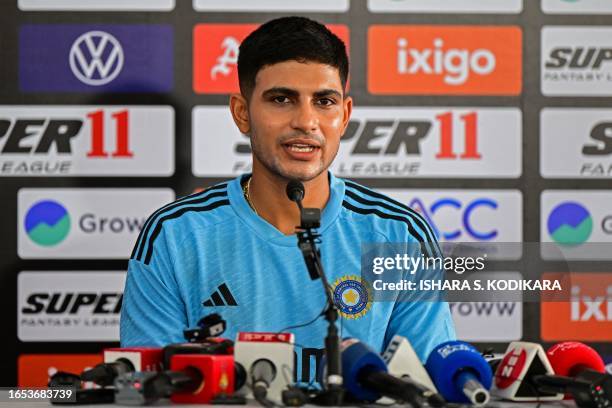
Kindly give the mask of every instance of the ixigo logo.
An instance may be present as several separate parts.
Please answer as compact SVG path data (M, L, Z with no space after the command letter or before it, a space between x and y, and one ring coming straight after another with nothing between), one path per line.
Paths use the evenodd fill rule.
M397 69L400 74L434 74L443 75L444 82L451 85L460 85L465 83L471 72L480 75L487 75L494 71L496 64L496 57L490 50L481 48L471 51L466 48L444 48L444 41L440 38L436 38L433 42L433 47L421 49L411 48L408 40L402 37L398 39L397 62Z
M585 294L578 283L571 286L571 309L570 320L573 322L583 322L592 320L601 322L608 321L612 322L612 285L607 286L604 294L603 290L598 296L591 293Z
M378 94L460 94L483 95L519 95L522 87L522 32L518 26L442 26L372 25L368 32L368 88L371 93Z
M547 280L551 278L565 280L571 289L569 301L542 301L541 306L541 329L542 339L546 341L566 340L570 338L574 340L582 340L607 342L612 341L612 274L608 272L591 273L586 271L578 273L544 273L542 278Z

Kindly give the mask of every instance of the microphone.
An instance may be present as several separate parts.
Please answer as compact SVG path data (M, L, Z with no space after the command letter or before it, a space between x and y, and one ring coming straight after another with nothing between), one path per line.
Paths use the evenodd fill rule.
M170 371L182 374L184 378L189 377L187 381L183 380L177 387L178 392L173 392L171 396L171 401L175 403L194 403L207 404L216 396L220 394L225 395L233 393L235 388L235 376L234 357L229 355L177 355L171 358Z
M163 367L169 367L172 356L180 354L199 354L222 355L229 355L233 354L234 348L234 342L228 339L216 337L209 337L198 342L180 343L169 344L162 349L163 363Z
M241 365L248 374L247 383L253 391L253 395L262 405L267 406L273 403L282 404L282 391L291 385L294 375L294 335L290 333L270 333L240 332L237 336L234 351L234 356L236 363Z
M577 342L563 342L553 346L546 352L557 375L551 376L536 376L535 381L541 386L561 392L569 393L574 397L577 407L607 407L612 406L612 375L605 373L605 365L602 359L595 350L583 343Z
M274 404L269 401L267 397L268 389L275 378L277 374L275 364L267 359L259 359L252 364L250 371L250 377L252 380L252 389L254 398L263 406L274 406Z
M286 191L287 197L292 201L296 202L301 209L301 201L304 199L305 191L303 183L297 180L292 180L287 184Z
M130 348L108 348L103 351L103 362L90 369L83 371L80 376L83 381L91 381L103 387L108 386L113 384L116 377L129 372L140 371L159 371L162 367L162 352L160 348L138 347Z
M437 392L436 388L413 348L407 338L396 334L391 340L382 355L382 357L388 368L388 372L393 375L400 378L409 378L423 385L432 391Z
M488 391L492 382L492 372L488 363L474 347L468 343L460 341L450 341L441 344L434 348L428 358L425 366L438 390L447 401L451 402L470 403L481 407L489 402L490 396Z
M341 345L342 370L345 388L357 399L373 402L384 396L409 403L415 406L422 406L426 400L433 407L444 407L444 401L440 395L418 383L406 378L400 379L388 373L386 364L380 355L363 343L356 339L350 338L343 341Z
M74 401L70 402L71 405L96 404L112 404L115 400L115 391L110 388L83 389L80 376L76 374L62 371L58 371L49 379L48 388L72 388L75 394ZM65 398L60 398L61 394L53 394L48 400L54 405L65 405L68 403Z
M494 395L508 400L520 402L531 401L559 401L564 396L557 391L546 387L542 387L534 380L538 376L548 376L553 375L554 371L542 346L536 343L516 341L510 343L501 361L496 365L494 386L492 391Z
M167 345L163 349L163 367L169 367L172 358L176 355L188 355L192 354L215 355L234 355L234 342L228 339L216 337L208 337L196 343L179 343ZM234 366L235 390L239 390L246 382L246 373L244 367L240 364L235 362Z
M321 213L320 208L303 208L302 201L305 195L303 183L293 179L287 185L286 192L289 199L296 202L300 213L300 225L296 227L296 233L298 240L298 247L301 252L311 280L321 279L325 296L327 301L327 305L323 314L328 323L327 334L324 341L325 345L325 355L328 360L328 368L325 378L322 382L324 392L318 395L318 404L328 406L337 406L342 404L343 394L341 366L341 358L339 348L340 339L336 322L338 318L338 311L331 294L328 290L330 286L325 273L317 245L320 241L321 235L315 230L320 227Z
M605 373L605 364L602 358L594 349L583 343L579 342L562 342L554 345L547 351L547 355L555 374L565 376L574 377L586 370L589 370L601 373Z
M132 405L141 405L151 403L161 398L170 398L173 403L188 403L207 404L218 395L224 395L231 394L234 390L234 360L232 356L220 355L193 355L175 355L171 358L170 369L159 373L143 372L128 373L120 376L115 380L116 400L117 404Z

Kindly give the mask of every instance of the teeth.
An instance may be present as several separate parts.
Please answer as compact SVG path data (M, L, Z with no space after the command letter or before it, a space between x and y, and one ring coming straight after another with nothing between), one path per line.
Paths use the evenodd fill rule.
M297 144L292 144L294 145L289 145L289 149L296 152L310 152L314 150L314 147L309 145Z

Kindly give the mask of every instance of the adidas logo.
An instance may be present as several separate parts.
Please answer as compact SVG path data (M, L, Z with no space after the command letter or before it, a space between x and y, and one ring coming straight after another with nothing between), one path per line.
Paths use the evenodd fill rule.
M237 306L238 304L225 283L224 283L217 287L218 290L212 293L211 298L206 300L202 303L204 307L223 306Z

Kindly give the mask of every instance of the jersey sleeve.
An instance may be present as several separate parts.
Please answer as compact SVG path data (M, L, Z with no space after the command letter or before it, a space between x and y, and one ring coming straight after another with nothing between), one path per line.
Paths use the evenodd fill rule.
M401 291L398 295L387 328L384 341L385 347L394 335L401 335L408 339L422 362L425 362L434 347L444 342L456 339L455 329L448 303L444 299L443 292L421 292ZM413 242L408 244L413 257L444 257L434 236L426 242L419 245ZM406 277L408 279L443 279L445 271L441 269L421 267L412 278ZM410 237L403 240L410 242Z
M456 339L454 326L448 304L443 301L404 301L398 300L395 305L386 331L384 343L386 346L394 335L400 335L406 337L410 342L422 362L425 362L434 347L441 343Z
M148 264L132 258L129 263L122 304L120 324L120 341L122 347L151 346L164 346L168 344L184 341L183 330L188 326L186 307L181 297L174 273L172 260L166 247L164 239L156 239L154 255Z

